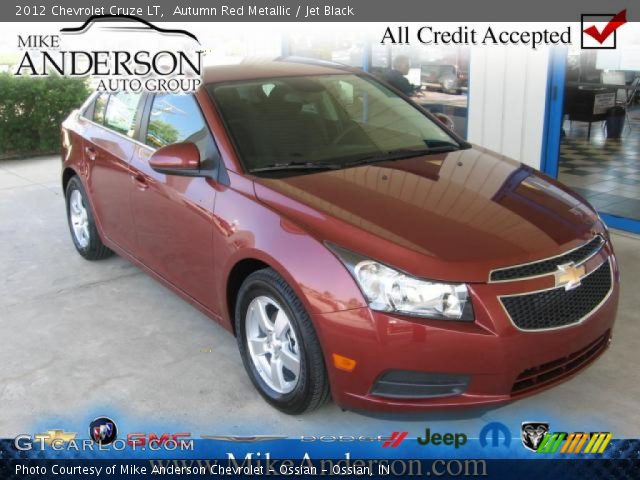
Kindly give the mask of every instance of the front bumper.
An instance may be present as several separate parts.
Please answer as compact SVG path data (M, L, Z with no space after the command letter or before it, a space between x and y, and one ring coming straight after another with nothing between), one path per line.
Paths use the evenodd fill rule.
M512 323L499 300L499 296L550 288L553 276L513 282L470 285L476 318L474 322L439 321L405 317L361 308L331 313L314 315L314 322L324 350L334 401L345 408L368 410L406 411L445 407L458 407L502 403L536 393L568 379L596 359L608 347L617 310L619 293L619 271L613 252L603 251L601 256L611 262L613 285L609 295L599 308L578 324L550 330L521 331ZM393 398L373 394L377 381L389 371L407 371L469 377L463 393L425 398ZM334 367L332 360L333 353L354 359L357 365L351 373Z

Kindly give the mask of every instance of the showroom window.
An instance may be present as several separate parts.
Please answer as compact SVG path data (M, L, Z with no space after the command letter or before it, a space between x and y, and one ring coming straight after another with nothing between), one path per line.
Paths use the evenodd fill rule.
M135 129L135 122L136 114L141 94L117 93L110 97L107 105L104 122L106 126L119 133L133 138Z
M447 122L461 137L466 137L467 131L469 75L470 52L468 47L438 46L423 46L401 47L385 45L371 44L371 64L370 73L390 83L407 94L417 103L432 113L444 115L448 118Z
M602 213L621 219L640 221L640 114L640 63L637 49L597 50L585 50L575 47L568 50L565 67L564 98L561 125L560 143L556 168L559 180L584 197ZM621 227L626 223L618 223Z
M299 59L326 61L361 68L394 86L432 113L444 116L445 123L452 128L462 137L467 137L468 102L470 49L466 46L455 46L417 45L413 46L383 45L377 42L371 42L362 33L352 32L346 35L329 33L313 34L306 32L292 33L288 39L287 55Z
M363 35L357 32L345 33L325 32L321 34L309 34L308 32L292 33L289 38L289 44L290 54L296 57L334 62L355 67L362 67L365 56L365 51L367 42Z

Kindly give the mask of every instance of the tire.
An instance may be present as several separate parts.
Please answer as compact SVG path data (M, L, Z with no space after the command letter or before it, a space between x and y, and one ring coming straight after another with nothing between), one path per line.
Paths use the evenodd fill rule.
M235 322L238 345L244 366L253 384L265 400L275 408L287 414L296 415L317 409L328 401L330 393L326 369L321 348L309 316L299 299L288 284L274 270L267 268L253 273L246 278L239 291L235 312ZM262 336L268 329L262 328L263 323L255 318L272 320L274 329L262 341ZM272 365L280 360L282 376L270 374L268 364ZM294 368L290 370L286 366L292 364L291 358L297 356L299 360L298 376L295 378ZM280 321L283 312L290 327L280 330L287 333L278 336L278 326L283 325ZM274 353L256 354L262 349ZM261 327L256 332L256 323ZM259 315L263 310L267 316ZM252 338L250 347L248 338Z
M68 181L65 193L67 219L72 239L75 247L79 254L88 260L98 260L106 258L114 254L109 248L104 245L98 233L95 222L93 213L85 190L79 178L75 176Z

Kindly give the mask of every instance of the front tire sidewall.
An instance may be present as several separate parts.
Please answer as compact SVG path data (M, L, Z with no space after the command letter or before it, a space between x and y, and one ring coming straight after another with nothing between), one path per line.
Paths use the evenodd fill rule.
M104 246L99 236L96 226L91 206L87 195L83 185L79 178L76 176L70 179L65 192L67 220L72 240L76 249L80 255L87 259L91 260L101 258L105 256L107 250ZM82 197L83 203L86 210L89 224L89 243L85 246L80 245L73 230L70 212L70 199L72 194L75 190L79 191Z
M299 317L288 300L285 292L281 292L279 284L256 278L242 285L240 290L235 314L237 339L244 366L253 384L266 401L276 408L288 414L296 414L304 412L307 408L311 392L309 364L309 344L310 339L305 336L299 324ZM258 372L252 360L248 350L245 325L247 312L249 305L253 299L260 296L270 297L277 302L288 316L299 344L300 354L300 372L297 385L290 393L282 394L277 392L267 385Z

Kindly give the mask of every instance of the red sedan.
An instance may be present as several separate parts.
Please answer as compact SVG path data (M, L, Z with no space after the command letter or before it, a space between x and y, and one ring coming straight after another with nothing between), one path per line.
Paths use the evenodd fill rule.
M504 402L542 390L572 376L600 355L609 345L618 302L618 267L606 228L592 207L566 187L528 167L464 141L407 98L365 73L327 66L278 62L207 69L201 89L193 95L116 93L94 95L63 123L63 182L71 237L80 255L94 261L115 252L139 266L234 333L250 380L270 404L295 415L319 407L331 397L344 408L410 410Z

